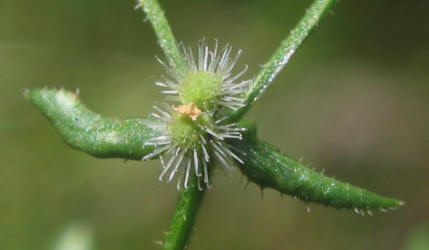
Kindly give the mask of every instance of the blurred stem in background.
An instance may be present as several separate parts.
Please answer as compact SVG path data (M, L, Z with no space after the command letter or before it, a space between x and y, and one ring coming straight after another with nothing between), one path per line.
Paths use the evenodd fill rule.
M56 250L94 250L94 235L93 231L87 224L75 222L68 225L65 229L60 235L53 249Z
M406 245L404 246L404 250L425 250L429 249L429 224L427 221L425 222L417 225L413 227L410 234L409 235Z

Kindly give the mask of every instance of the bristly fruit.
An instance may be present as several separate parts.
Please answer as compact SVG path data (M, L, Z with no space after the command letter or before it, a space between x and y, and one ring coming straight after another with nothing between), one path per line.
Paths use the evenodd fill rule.
M169 77L164 77L164 80L155 84L168 89L163 91L163 93L170 95L169 100L176 101L185 104L192 103L205 110L209 110L213 112L221 108L236 110L244 106L245 99L242 97L243 93L247 92L252 80L247 80L237 81L247 70L247 66L242 70L236 74L231 73L242 51L240 49L233 58L231 57L232 47L227 45L219 51L217 39L213 50L209 50L208 46L203 39L199 45L197 58L195 58L192 49L181 46L183 58L185 59L186 65L186 69L175 69L158 59L166 69Z
M239 128L236 123L225 125L221 124L222 120L213 120L213 114L209 112L200 113L195 119L195 113L188 114L189 109L183 106L172 108L167 103L163 103L158 106L154 106L155 112L151 114L156 120L150 122L148 126L158 132L159 136L150 139L144 142L144 146L151 145L156 147L154 151L142 158L145 160L159 156L162 167L159 179L161 181L165 179L169 182L174 178L177 173L179 177L176 188L180 189L182 185L187 189L190 175L195 175L198 179L199 188L202 189L201 183L205 183L207 187L210 187L209 178L209 167L214 164L218 164L224 169L229 171L233 169L236 161L243 163L243 160L238 157L230 148L231 146L224 140L229 139L241 140L244 128Z
M252 80L246 80L239 82L234 82L246 72L247 66L235 76L231 73L242 51L238 51L235 57L230 57L232 49L228 44L218 54L218 45L217 40L213 51L209 50L207 44L202 40L198 50L198 59L194 58L192 49L183 47L183 55L187 65L186 70L177 71L161 62L166 68L170 78L165 78L163 82L157 82L156 85L168 88L162 92L171 96L168 100L178 102L178 106L165 103L153 107L157 111L151 114L156 119L148 125L158 132L159 136L146 141L144 145L151 145L156 147L153 153L145 156L142 160L159 157L162 167L159 179L170 181L178 174L177 188L179 189L182 185L187 188L190 175L197 176L200 189L202 189L201 183L205 183L209 187L209 180L210 166L217 164L226 170L232 170L236 161L244 163L230 148L230 144L226 143L225 139L242 139L241 133L246 129L238 127L237 123L225 124L226 117L222 117L222 109L238 109L244 105L244 99L240 97L247 89Z

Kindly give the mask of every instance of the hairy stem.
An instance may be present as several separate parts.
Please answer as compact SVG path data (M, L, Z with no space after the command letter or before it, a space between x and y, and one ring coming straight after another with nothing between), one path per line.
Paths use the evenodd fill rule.
M164 12L161 8L157 0L140 0L137 7L141 7L146 14L148 19L153 27L159 42L159 44L163 51L168 61L170 66L179 71L185 69L185 65L184 60L181 54L175 38L167 20L165 17Z
M197 178L193 178L190 182L188 188L181 191L176 208L175 212L171 221L169 229L166 236L163 249L168 250L179 250L184 249L188 241L202 199L205 192L205 188L202 192L198 188ZM157 0L140 0L139 2L147 16L153 27L157 36L159 43L166 56L170 66L176 71L180 72L186 70L186 66L177 44L176 40Z
M339 0L316 0L306 12L306 13L299 22L286 39L281 42L281 44L270 59L263 67L256 77L245 97L246 101L246 105L237 111L230 114L230 121L239 121L250 108L253 102L255 102L270 84L288 62L291 57L304 40L317 25L320 21L328 12L334 3Z
M182 189L180 194L178 200L174 214L169 227L163 247L164 250L180 250L185 248L191 234L192 234L194 222L200 206L202 200L205 193L205 187L201 192L198 187L198 182L197 178L193 178L189 181L189 185L187 189Z

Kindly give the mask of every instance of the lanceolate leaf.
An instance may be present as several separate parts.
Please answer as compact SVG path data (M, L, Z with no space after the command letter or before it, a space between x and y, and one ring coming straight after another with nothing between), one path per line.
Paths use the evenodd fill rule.
M395 199L382 197L369 191L351 185L326 176L308 167L296 160L284 154L269 144L256 138L256 127L248 121L243 121L242 124L248 128L248 132L242 141L235 140L230 142L235 146L235 152L243 158L244 164L240 164L240 169L249 179L263 188L268 187L275 189L282 193L288 194L296 197L304 201L320 203L338 208L350 208L359 213L368 212L369 214L373 210L383 210L392 209L402 205L404 203Z
M301 19L296 26L290 33L281 43L268 62L266 62L255 78L248 93L244 96L246 100L246 105L237 111L233 112L229 114L231 121L239 121L250 108L255 101L261 96L289 61L292 56L296 52L298 48L319 23L321 19L325 16L331 8L338 0L315 0L311 6L307 10L305 14Z
M121 158L139 160L144 156L153 151L153 146L142 146L144 141L155 136L154 131L147 126L149 118L141 119L119 119L103 117L87 109L79 100L75 93L68 91L43 88L28 90L24 93L25 97L37 108L42 112L45 117L49 120L66 143L73 148L80 150L97 157L108 158Z
M156 35L158 39L159 44L163 51L170 65L176 70L181 70L185 69L185 63L183 59L179 49L175 38L166 18L165 17L164 12L161 8L157 0L138 0L136 8L142 8L153 27Z

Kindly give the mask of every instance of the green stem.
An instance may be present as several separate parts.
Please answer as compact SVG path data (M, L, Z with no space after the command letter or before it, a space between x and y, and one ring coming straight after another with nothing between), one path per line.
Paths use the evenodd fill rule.
M185 63L171 29L162 9L161 8L157 0L140 0L138 7L143 7L143 10L146 14L148 19L151 23L153 27L157 37L160 45L167 59L170 66L177 71L185 70Z
M230 121L239 121L250 108L253 102L255 102L270 84L288 62L291 57L304 40L317 25L320 21L328 12L334 3L339 0L316 0L306 12L306 13L289 35L281 44L271 58L263 67L253 82L249 91L245 96L246 102L244 107L235 112L230 114Z
M164 244L164 250L179 250L184 249L187 243L202 199L206 189L202 191L199 190L196 178L193 177L188 188L181 191L174 215L171 222ZM141 0L140 2L146 14L154 29L161 47L164 52L171 67L177 72L182 72L186 70L186 66L174 36L161 8L157 0Z
M193 178L189 181L189 185L187 189L182 189L178 199L177 205L167 233L163 248L165 250L180 250L185 248L193 229L194 222L200 206L202 200L205 193L205 187L201 192L198 187L197 178Z

